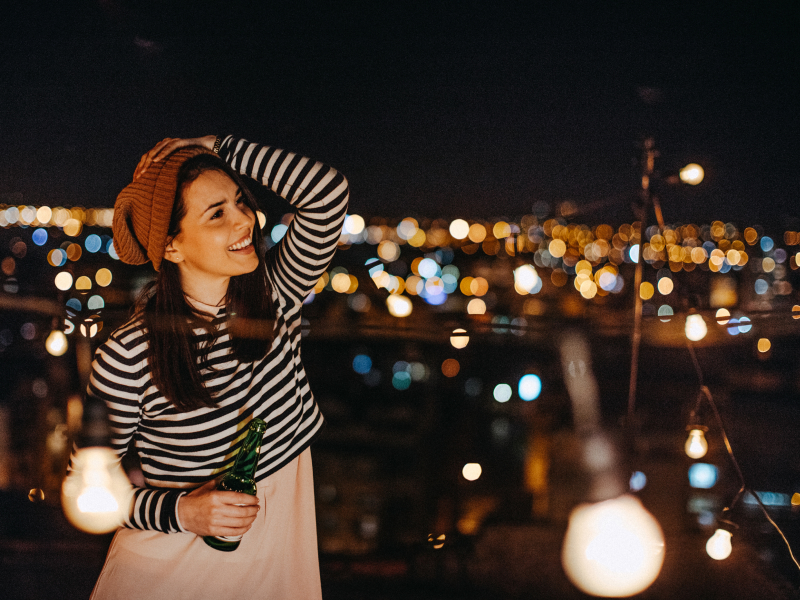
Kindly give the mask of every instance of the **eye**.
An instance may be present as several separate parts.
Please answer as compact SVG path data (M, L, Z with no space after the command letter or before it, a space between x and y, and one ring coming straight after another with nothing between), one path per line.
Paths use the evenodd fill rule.
M220 209L218 209L210 218L210 220L213 220L218 218L222 216L223 215L223 211Z

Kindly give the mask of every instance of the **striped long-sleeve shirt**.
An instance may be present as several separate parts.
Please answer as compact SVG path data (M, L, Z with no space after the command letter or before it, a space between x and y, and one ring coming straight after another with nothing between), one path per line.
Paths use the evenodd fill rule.
M204 375L206 386L214 389L218 407L181 412L165 399L152 382L147 357L147 336L141 320L136 318L115 331L96 353L87 393L105 401L111 424L113 449L121 458L133 443L140 458L146 487L134 489L130 514L123 525L132 528L184 533L176 514L179 497L231 467L250 419L257 416L268 423L256 475L257 482L278 470L307 448L324 422L309 386L300 353L301 304L333 258L344 219L348 200L348 182L335 169L302 156L228 136L221 145L220 154L239 174L250 176L290 202L295 208L295 215L283 239L269 251L277 254L267 262L276 314L273 343L263 359L248 363L238 362L231 354L224 309L220 309L215 320L222 334L208 356L215 371Z

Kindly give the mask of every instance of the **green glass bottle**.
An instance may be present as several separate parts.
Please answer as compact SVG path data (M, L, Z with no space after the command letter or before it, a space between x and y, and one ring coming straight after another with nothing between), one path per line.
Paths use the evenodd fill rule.
M217 485L217 490L239 492L255 496L257 488L254 478L258 463L259 455L264 433L266 429L266 424L262 419L255 418L250 421L247 435L236 457L234 465L231 471L227 473ZM242 536L203 536L204 542L211 547L221 551L234 551L239 546Z

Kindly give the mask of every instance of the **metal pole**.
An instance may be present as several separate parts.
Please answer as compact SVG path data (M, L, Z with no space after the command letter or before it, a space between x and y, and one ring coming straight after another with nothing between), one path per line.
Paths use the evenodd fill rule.
M657 154L653 138L647 138L644 143L644 147L641 184L642 210L638 258L635 271L634 288L634 324L632 336L632 350L628 402L628 413L627 418L628 426L633 426L638 378L638 368L641 337L642 301L640 291L643 275L643 268L644 240L648 209L652 199L651 180L653 174L655 158Z

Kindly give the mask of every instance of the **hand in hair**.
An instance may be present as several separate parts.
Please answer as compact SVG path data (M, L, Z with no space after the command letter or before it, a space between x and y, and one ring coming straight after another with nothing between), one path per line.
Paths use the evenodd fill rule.
M242 535L250 529L257 515L259 508L257 497L237 492L216 490L216 480L211 480L199 488L180 498L178 505L178 517L184 529L200 536L233 536Z
M180 148L188 146L203 146L210 150L213 150L216 138L213 134L208 136L193 138L166 138L158 143L149 151L143 155L134 172L134 181L141 176L144 171L154 162L161 160Z

